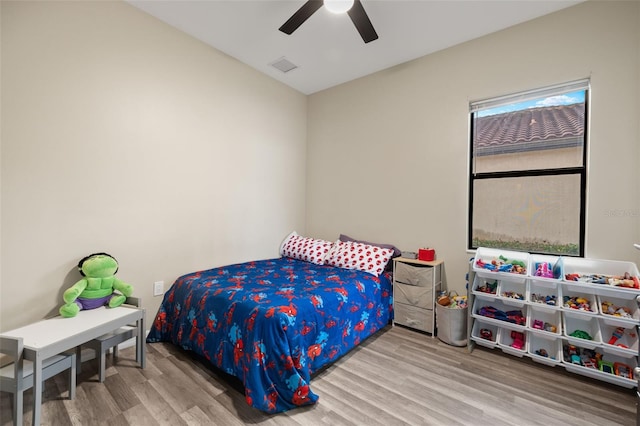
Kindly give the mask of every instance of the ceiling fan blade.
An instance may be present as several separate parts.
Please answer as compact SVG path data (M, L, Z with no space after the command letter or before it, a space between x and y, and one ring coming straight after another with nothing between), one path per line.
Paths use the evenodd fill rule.
M290 35L323 5L323 0L309 0L292 15L279 29L281 31L285 33Z
M366 44L379 38L363 6L359 0L354 0L354 4L348 12L350 18Z

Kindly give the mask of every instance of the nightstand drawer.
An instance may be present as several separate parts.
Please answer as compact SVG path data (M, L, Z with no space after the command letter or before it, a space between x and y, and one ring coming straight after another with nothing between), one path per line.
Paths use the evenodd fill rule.
M394 303L394 322L403 325L416 329L432 333L434 329L433 324L433 311L403 304L401 303Z
M433 309L433 294L432 296L433 286L420 286L405 284L395 281L393 289L393 296L395 302L426 309Z
M434 267L411 265L401 262L395 262L394 277L396 281L415 286L432 287L434 280Z

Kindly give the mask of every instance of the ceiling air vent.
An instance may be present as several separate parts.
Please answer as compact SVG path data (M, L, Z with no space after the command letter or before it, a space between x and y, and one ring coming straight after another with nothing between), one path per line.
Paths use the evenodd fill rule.
M298 66L292 63L288 60L286 58L282 57L271 63L270 64L270 65L284 73L286 73L294 69L298 68Z

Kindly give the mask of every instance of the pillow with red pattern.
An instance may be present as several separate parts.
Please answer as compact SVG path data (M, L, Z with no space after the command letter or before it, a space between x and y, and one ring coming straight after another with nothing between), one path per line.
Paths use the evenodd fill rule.
M325 259L333 244L332 242L323 240L300 236L294 230L283 242L280 249L280 253L282 256L305 261L320 265L325 265Z
M401 250L391 244L384 244L362 240L358 240L344 234L340 234L339 239L341 241L352 241L379 247L381 248L392 249L393 251L392 259L401 256ZM389 262L384 270L391 272L393 269L393 263Z
M392 258L401 256L401 250L391 244L386 244L361 240L356 239L344 234L340 234L339 239L341 241L346 241L346 242L350 241L357 242L370 245L375 246L382 248L392 249L393 253Z
M334 244L329 253L326 259L326 264L346 269L354 269L367 272L373 275L378 276L382 273L393 254L393 250L372 245L355 242L347 242L338 240Z

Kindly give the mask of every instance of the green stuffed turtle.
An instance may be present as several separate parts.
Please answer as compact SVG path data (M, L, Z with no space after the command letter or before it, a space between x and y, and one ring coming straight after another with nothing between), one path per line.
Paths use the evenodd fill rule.
M114 276L118 270L118 263L114 257L106 253L94 253L80 260L78 268L83 278L64 292L63 297L65 304L58 310L63 317L75 317L80 310L94 309L106 305L112 308L119 306L125 302L126 298L133 293L133 287L129 284L125 283ZM121 294L114 292L118 290Z

